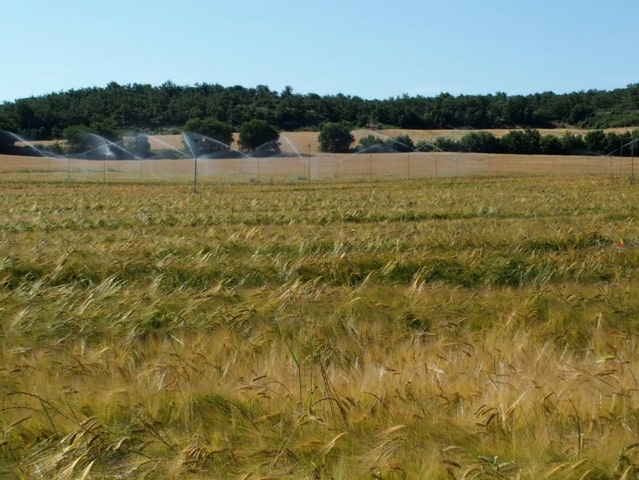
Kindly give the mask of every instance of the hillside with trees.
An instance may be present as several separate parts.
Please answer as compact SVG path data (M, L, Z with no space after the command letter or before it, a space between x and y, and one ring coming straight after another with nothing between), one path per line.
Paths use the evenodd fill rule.
M78 125L92 128L97 124L109 129L157 132L173 128L180 128L193 119L213 118L237 131L243 123L253 120L263 120L281 130L318 130L324 122L346 122L355 127L370 125L415 129L442 129L463 128L482 129L505 128L547 128L571 126L592 129L615 127L639 126L639 84L629 85L625 88L608 91L593 90L563 94L547 92L523 96L500 93L485 95L454 95L443 93L434 97L404 96L379 100L368 100L355 96L337 95L295 94L290 86L278 93L265 86L246 88L240 86L226 87L215 84L198 84L194 86L178 86L169 81L159 86L143 84L120 85L113 82L103 88L88 88L22 99L0 105L0 127L35 140L59 138L65 128Z
M442 138L430 145L411 145L411 148L466 152L552 154L579 153L624 154L623 146L638 139L637 130L631 134L603 133L603 128L639 126L639 83L611 91L592 90L565 94L545 93L510 96L504 93L485 95L454 95L443 93L434 97L404 96L379 100L368 100L355 96L337 95L295 94L290 86L278 93L262 85L252 88L206 84L179 86L169 81L159 86L140 84L120 85L112 82L103 88L89 88L21 99L0 105L0 130L11 131L31 140L65 139L67 145L88 148L81 144L81 132L90 131L115 142L127 131L154 133L176 133L182 130L193 131L221 141L218 145L199 145L212 151L223 149L221 144L228 144L233 132L243 132L241 144L247 149L277 136L277 131L309 130L318 132L323 151L347 151L351 148L348 129L361 127L415 129L467 129L472 130L513 129L509 135L498 139L488 132L470 132L460 142ZM372 136L356 149L383 148L399 151L412 141L408 138L393 140L394 146ZM563 137L539 135L537 129L575 127L593 131L584 137L568 134ZM0 135L0 148L4 152L11 151L15 139ZM146 145L134 147L144 150Z

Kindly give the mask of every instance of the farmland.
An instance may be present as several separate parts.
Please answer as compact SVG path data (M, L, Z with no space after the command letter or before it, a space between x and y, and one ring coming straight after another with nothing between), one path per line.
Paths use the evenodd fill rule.
M197 159L197 182L210 183L244 183L314 181L346 182L468 176L493 176L518 174L533 175L605 175L611 177L636 177L634 156L594 155L541 155L481 153L461 153L440 151L432 142L438 139L458 141L473 130L413 130L391 129L383 130L357 129L352 132L356 143L366 137L375 137L381 140L407 137L411 143L424 142L435 151L379 152L365 150L354 153L333 154L320 151L317 132L281 132L279 139L280 154L262 157L239 151L237 134L229 147L232 151L228 158L209 158L202 156ZM0 159L0 176L6 180L86 182L115 183L130 182L192 182L194 178L194 161L181 135L152 135L145 138L149 145L149 152L144 159L126 160L103 158L91 160L82 159L81 155L37 157L2 155ZM559 138L563 135L585 136L589 132L573 129L541 130L542 135ZM56 145L60 147L60 141L49 141L36 144L45 151ZM604 135L628 134L628 129L608 129ZM509 134L510 130L490 130L489 134L497 138ZM626 154L633 150L627 145Z
M248 182L258 171L244 172L241 183L205 176L196 195L190 191L188 166L178 180L154 176L133 166L126 182L119 182L115 168L89 174L38 167L3 172L0 193L0 359L0 471L6 478L409 478L627 478L639 472L638 349L639 291L635 285L639 266L638 189L614 166L596 159L598 172L562 169L549 158L548 169L517 176L495 169L482 176L461 176L461 170L425 170L417 177L363 173L304 182L304 160L298 177L279 182ZM441 165L453 165L440 154Z

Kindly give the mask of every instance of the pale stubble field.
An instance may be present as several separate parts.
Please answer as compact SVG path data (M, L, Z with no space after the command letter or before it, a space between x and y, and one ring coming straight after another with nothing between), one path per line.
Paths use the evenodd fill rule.
M496 154L472 154L433 152L338 154L328 154L318 151L318 132L283 132L280 137L282 156L267 158L244 156L232 159L198 159L199 182L244 182L309 180L339 180L350 181L479 175L487 176L508 174L557 175L603 175L621 177L634 176L634 159L627 157L518 155ZM188 183L193 175L192 159L128 161L85 161L76 159L10 156L0 156L0 172L7 174L29 175L32 180L41 179L87 181L124 181L182 179ZM384 140L399 135L409 135L413 142L430 141L443 136L459 140L468 130L429 130L419 131L392 129L383 131L369 130L354 130L355 144L364 136L375 135ZM181 135L160 135L151 138L150 148L160 150L168 146L175 149L184 149ZM542 130L541 134L561 135L571 130ZM496 136L505 135L509 130L492 130ZM230 148L237 149L235 142Z

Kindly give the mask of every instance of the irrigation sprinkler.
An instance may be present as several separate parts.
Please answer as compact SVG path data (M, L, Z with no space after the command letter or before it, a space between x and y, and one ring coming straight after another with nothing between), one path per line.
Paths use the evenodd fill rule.
M197 157L197 148L193 148L193 156L194 168L193 189L193 193L196 194L197 192L197 173L198 169L197 168L198 164ZM197 139L194 138L192 142L197 143Z
M71 162L70 155L67 155L67 183L70 182L70 168Z
M634 145L639 139L639 138L634 138L629 142L631 158L631 164L630 183L634 185Z
M635 141L634 139L631 143L630 148L631 146L631 170L630 183L633 184L634 182L634 145Z
M308 182L310 185L311 181L311 146L312 145L308 144Z
M623 147L630 147L630 155L631 157L630 170L631 168L629 180L632 185L634 182L634 145L639 139L639 138L636 138L625 144L620 146L619 150L620 164L619 171L620 169L620 176L622 175Z
M372 183L372 154L369 154L369 183Z
M257 183L260 183L260 156L258 155L256 159L257 159Z
M106 184L106 169L107 171L106 164L106 154L104 154L103 157L103 183Z

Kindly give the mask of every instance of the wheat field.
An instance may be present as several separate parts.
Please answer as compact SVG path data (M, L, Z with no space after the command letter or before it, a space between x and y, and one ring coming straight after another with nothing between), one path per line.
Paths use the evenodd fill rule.
M0 472L4 478L346 479L633 478L639 473L639 355L637 350L639 234L636 222L639 190L624 177L600 175L458 176L366 181L262 183L204 182L195 195L186 181L99 181L71 182L33 171L6 175L0 187L0 430Z

